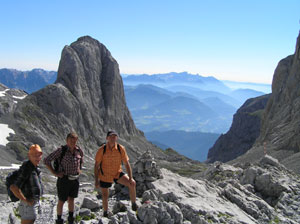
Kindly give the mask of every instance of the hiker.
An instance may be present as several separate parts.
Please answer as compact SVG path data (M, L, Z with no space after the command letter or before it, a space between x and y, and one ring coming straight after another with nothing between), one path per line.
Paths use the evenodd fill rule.
M106 144L103 144L98 150L95 157L94 175L95 177L95 189L100 187L102 195L103 215L104 217L108 217L108 203L109 189L112 185L113 182L121 184L127 186L129 189L129 194L132 205L132 210L136 211L138 207L136 203L136 183L132 176L132 171L126 151L124 146L117 143L118 135L115 131L107 131ZM128 174L123 173L122 168L122 161L125 166Z
M30 160L25 161L19 169L19 172L17 177L15 183L10 186L10 189L16 197L20 200L19 209L19 213L21 217L21 224L30 224L34 223L38 214L40 210L40 206L39 199L43 192L40 176L40 171L38 165L42 158L42 150L39 145L35 144L29 147L28 154L28 159Z
M68 222L70 224L74 224L74 207L75 209L74 200L78 196L79 186L79 177L81 170L83 159L83 153L81 149L76 145L78 138L77 133L72 132L67 135L66 141L66 145L59 148L50 154L44 159L44 163L53 175L57 177L57 184L56 182L58 198L57 211L57 217L56 224L61 224L65 221L62 218L63 210L63 206L66 201L68 202L68 211L69 209ZM57 172L52 166L51 162L59 159L59 164Z

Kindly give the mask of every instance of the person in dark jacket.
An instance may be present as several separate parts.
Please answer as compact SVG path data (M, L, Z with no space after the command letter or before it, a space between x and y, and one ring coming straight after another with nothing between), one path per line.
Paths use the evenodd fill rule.
M20 198L19 211L21 218L21 224L31 224L35 221L40 208L39 199L43 192L38 165L42 158L42 151L39 145L35 144L29 148L28 155L29 160L25 161L22 165L19 170L19 174L17 178L15 184L10 185L10 189L19 200Z
M56 223L61 224L65 222L62 218L63 210L63 206L66 201L68 202L68 207L69 211L68 222L70 224L74 224L74 210L75 206L74 203L74 199L77 198L79 189L79 174L80 176L83 160L83 153L79 146L76 145L78 138L77 133L72 132L67 135L66 141L66 145L61 147L54 151L50 154L44 159L44 163L46 166L54 176L58 177L57 182L58 203L57 206L57 218ZM58 171L54 170L51 164L52 161L61 157L63 151L63 147L66 151L61 159Z

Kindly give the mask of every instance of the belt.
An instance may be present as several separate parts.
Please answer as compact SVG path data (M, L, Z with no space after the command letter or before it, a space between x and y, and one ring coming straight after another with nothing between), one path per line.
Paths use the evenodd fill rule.
M79 177L79 175L67 175L67 178L70 180L77 180Z

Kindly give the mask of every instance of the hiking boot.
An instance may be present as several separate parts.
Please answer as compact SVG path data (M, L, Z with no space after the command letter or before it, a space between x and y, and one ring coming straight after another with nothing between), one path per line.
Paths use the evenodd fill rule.
M62 219L56 219L56 224L63 224L64 222L64 220Z
M110 217L113 215L110 211L104 211L103 213L103 217L109 218Z
M138 206L135 201L134 203L133 201L132 205L132 209L133 211L137 211L138 207Z
M68 217L68 224L74 224L74 217Z
M108 212L106 211L103 212L103 217L108 217Z

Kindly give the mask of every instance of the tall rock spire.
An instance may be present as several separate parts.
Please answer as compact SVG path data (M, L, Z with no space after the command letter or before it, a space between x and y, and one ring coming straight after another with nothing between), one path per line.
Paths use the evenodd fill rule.
M300 80L300 32L299 34L296 45L295 53L281 60L278 64L275 70L272 83L272 93L263 114L262 119L260 135L253 147L243 156L238 159L240 161L254 161L259 159L266 153L276 158L287 167L299 173L300 167L299 161L300 157L300 140L299 136L300 130Z
M6 119L10 121L10 125L16 133L10 140L12 141L6 146L18 153L18 159L26 158L26 150L29 145L33 144L38 144L44 147L46 153L52 150L65 142L66 135L72 130L77 132L79 136L79 143L92 158L101 143L105 142L106 132L110 129L116 130L119 134L119 139L120 143L125 145L132 160L136 158L146 150L151 150L153 154L165 158L164 153L148 142L145 138L142 132L137 129L126 105L122 79L119 72L118 64L106 47L98 41L88 36L83 36L69 46L65 46L62 53L58 71L58 76L56 82L27 96L25 99L18 103L17 107L12 115L8 115Z
M56 84L61 84L66 87L79 103L79 108L76 108L81 111L86 128L92 129L94 125L98 125L104 131L110 128L116 129L122 135L135 135L139 133L134 124L126 104L123 87L122 79L119 72L118 64L106 47L98 41L88 36L83 36L69 46L65 46L63 50L59 66Z

